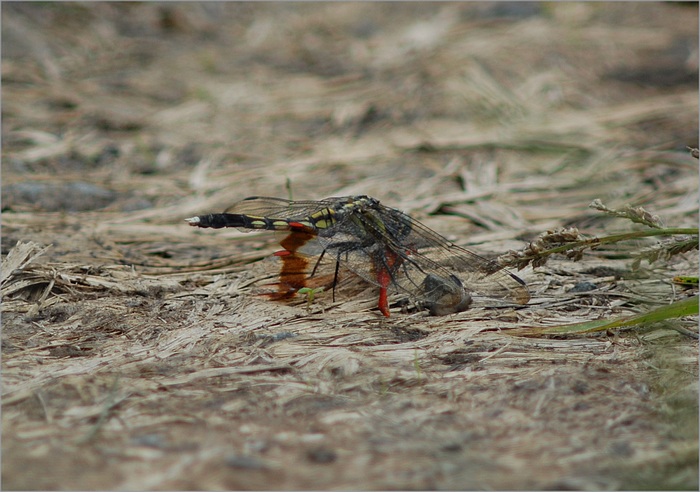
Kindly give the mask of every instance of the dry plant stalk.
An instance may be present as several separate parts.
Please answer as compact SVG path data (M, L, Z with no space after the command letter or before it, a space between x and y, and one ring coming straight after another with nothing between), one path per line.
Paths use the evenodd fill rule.
M698 228L664 228L661 218L648 212L644 208L627 206L622 210L611 209L603 204L601 200L595 199L590 206L607 214L645 225L653 231L640 231L600 237L586 237L573 227L546 231L521 251L511 251L498 259L501 264L507 266L514 266L521 269L530 264L534 267L543 266L552 254L564 254L569 260L580 261L586 249L594 249L602 244L610 244L633 239L656 236L673 236L672 240L663 242L645 250L640 250L632 265L633 270L637 268L643 258L651 263L659 259L667 259L677 254L684 253L698 248Z

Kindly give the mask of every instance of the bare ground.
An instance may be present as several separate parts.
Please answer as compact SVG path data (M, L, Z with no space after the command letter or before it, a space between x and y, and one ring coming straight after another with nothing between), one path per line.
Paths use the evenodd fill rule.
M4 3L2 13L3 58L2 489L698 489L698 343L696 318L587 337L523 338L508 332L515 328L557 325L641 312L693 294L670 284L671 276L698 274L695 251L631 270L632 256L655 240L590 251L579 263L555 257L544 266L517 272L529 285L533 300L521 309L492 307L486 301L459 315L436 317L394 309L388 320L377 313L375 289L367 287L317 297L309 308L303 298L283 305L255 295L257 286L274 276L276 265L265 258L278 248L273 235L191 229L182 218L223 209L245 196L262 195L309 199L362 193L409 213L459 243L488 256L523 248L545 230L572 225L590 236L641 228L586 208L597 197L611 207L642 206L677 228L698 226L698 165L685 148L698 145L698 4L656 3L249 4L42 4Z

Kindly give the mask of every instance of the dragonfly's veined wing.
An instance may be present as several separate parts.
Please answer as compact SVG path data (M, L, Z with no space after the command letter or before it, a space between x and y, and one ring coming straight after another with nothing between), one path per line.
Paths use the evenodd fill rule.
M471 293L512 300L523 305L530 299L524 282L495 263L456 245L409 216L395 209L383 206L377 199L362 195L351 197L335 197L317 201L293 201L276 198L252 197L237 203L222 214L211 214L187 219L193 226L218 228L223 227L237 227L245 230L258 229L289 231L289 235L281 242L284 250L275 254L283 259L281 282L291 294L307 284L309 260L303 252L306 245L318 242L321 246L320 256L328 255L336 261L336 273L340 264L380 288L379 307L383 314L389 316L387 294L389 289L408 294L421 306L430 310L432 314L444 314L466 310L471 303Z
M497 264L456 245L409 216L397 210L382 205L374 199L363 197L349 213L338 218L336 226L319 232L319 241L323 243L327 254L335 253L337 260L362 277L381 287L391 287L407 293L434 314L444 314L466 310L471 302L471 293L510 300L523 305L529 301L529 294L523 281Z

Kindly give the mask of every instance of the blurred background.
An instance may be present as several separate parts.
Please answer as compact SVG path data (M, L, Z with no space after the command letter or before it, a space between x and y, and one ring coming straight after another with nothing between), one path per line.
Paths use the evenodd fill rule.
M42 4L7 2L3 9L3 207L7 212L69 212L97 210L160 223L227 206L245 196L258 195L314 199L335 195L367 193L408 212L459 214L480 228L501 227L538 231L580 214L594 197L610 203L653 204L664 186L680 186L696 174L684 148L697 144L697 11L694 3L379 3L70 3ZM16 238L7 227L3 247ZM472 232L463 220L461 232Z

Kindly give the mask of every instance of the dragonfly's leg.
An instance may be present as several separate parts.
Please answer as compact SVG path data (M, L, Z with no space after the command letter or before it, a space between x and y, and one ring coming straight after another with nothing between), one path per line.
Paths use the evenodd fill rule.
M387 290L389 285L391 281L391 277L390 273L386 270L380 270L377 274L377 279L380 285L378 307L381 313L386 317L390 317L390 313L388 303L388 294Z
M332 286L332 301L335 302L335 295L338 278L340 263L336 260L334 275Z
M322 260L325 254L326 250L324 249L321 253L313 268L311 274L310 272L309 278L313 277L315 275L316 271Z
M390 317L390 313L388 303L388 288L393 281L393 276L392 272L395 271L397 264L401 259L397 254L390 250L386 250L385 255L381 262L376 262L381 264L375 266L378 282L380 287L379 296L378 307L384 316Z
M335 270L332 286L332 301L335 302L335 291L337 283L338 276L339 270L339 263L336 259ZM308 278L312 278L315 274L317 269L321 262L326 252L325 248L321 253L312 270Z

